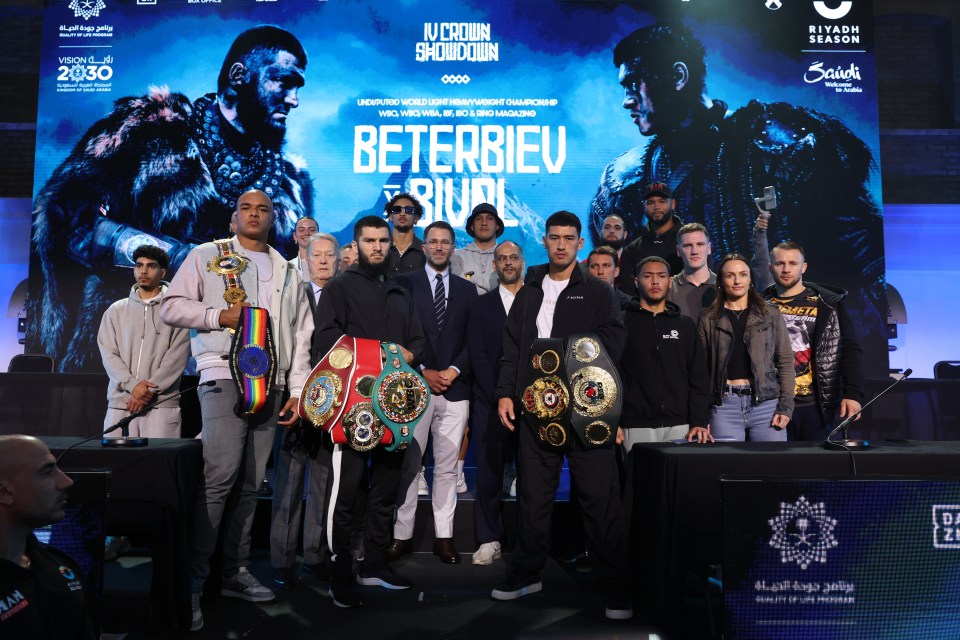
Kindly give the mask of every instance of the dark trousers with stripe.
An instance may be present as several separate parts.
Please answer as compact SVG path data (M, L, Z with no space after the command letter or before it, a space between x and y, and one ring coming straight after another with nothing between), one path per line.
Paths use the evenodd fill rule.
M334 555L333 578L335 584L343 584L352 581L351 533L355 524L355 510L360 507L357 496L366 480L367 465L369 460L369 481L364 528L365 557L362 569L375 571L383 568L386 563L386 549L390 541L394 510L399 484L404 451L389 452L379 446L370 452L359 452L346 445L334 445L332 458L333 478L331 485L328 516L329 545Z
M627 539L622 513L618 472L613 448L583 450L576 445L566 453L570 473L578 488L577 497L583 517L584 530L593 567L598 576L601 588L605 595L625 594L627 584ZM521 578L539 573L546 563L550 546L551 517L565 453L544 450L539 445L532 429L520 419L516 424L519 435L518 458L518 540L511 571L514 576Z

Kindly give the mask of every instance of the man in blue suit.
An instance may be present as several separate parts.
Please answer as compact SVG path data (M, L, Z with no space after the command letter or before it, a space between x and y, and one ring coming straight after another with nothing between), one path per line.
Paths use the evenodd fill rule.
M395 282L412 292L415 308L427 339L426 356L421 365L421 373L433 393L430 404L414 431L414 440L404 455L398 499L399 508L394 529L394 541L388 550L388 559L392 561L413 551L412 541L418 489L416 479L428 437L432 436L434 475L432 498L435 529L434 553L446 564L460 563L460 557L453 543L453 521L456 505L457 458L468 417L471 386L469 380L470 368L466 340L467 320L471 306L477 298L476 287L466 280L451 274L449 266L454 250L454 231L448 222L438 221L427 226L424 233L424 245L427 257L425 266L421 269L395 276Z
M516 435L500 424L494 392L497 380L498 365L502 352L504 324L517 292L522 286L525 264L521 247L512 241L504 241L497 246L494 253L493 264L498 280L497 288L479 297L472 307L467 328L467 341L473 375L473 395L471 405L471 428L477 463L477 482L475 494L475 529L478 547L472 559L474 565L490 565L501 556L501 541L504 531L502 516L501 489L505 463L513 458L512 452L516 447Z

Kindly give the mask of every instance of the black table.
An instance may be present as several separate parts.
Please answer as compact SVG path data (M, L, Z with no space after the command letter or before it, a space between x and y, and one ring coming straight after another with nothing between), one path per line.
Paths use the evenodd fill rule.
M151 439L148 447L139 448L102 448L98 439L84 444L68 452L59 465L65 469L94 468L110 468L113 474L107 511L107 531L113 535L132 535L149 541L153 559L153 573L151 585L151 602L160 624L169 619L181 630L189 629L191 620L190 535L198 487L202 477L202 446L197 439ZM69 437L40 437L56 456L81 439Z
M825 450L813 443L727 443L707 445L639 444L634 447L634 500L631 537L631 563L645 602L666 621L676 620L681 609L685 583L693 576L703 576L707 565L721 563L722 544L720 479L723 475L807 478L849 477L852 471L850 454L844 451ZM873 449L852 454L858 476L881 475L960 477L960 441L910 442L876 442Z

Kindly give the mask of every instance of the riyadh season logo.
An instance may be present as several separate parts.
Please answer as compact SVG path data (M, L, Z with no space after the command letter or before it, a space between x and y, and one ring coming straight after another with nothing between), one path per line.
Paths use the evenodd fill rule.
M106 5L103 0L71 0L68 8L74 11L74 17L88 20L92 17L99 17L101 10L105 9Z
M831 20L838 20L846 16L852 8L853 3L852 0L845 0L839 3L837 7L833 8L827 6L827 2L820 0L813 1L814 8L821 17Z
M802 570L806 570L813 563L826 563L828 550L838 546L838 542L834 535L834 531L837 521L827 515L824 503L811 504L802 494L794 504L781 502L779 515L767 521L773 530L768 545L780 552L781 563L796 563Z
M68 566L61 565L59 568L59 573L67 580L72 580L76 577L74 573Z

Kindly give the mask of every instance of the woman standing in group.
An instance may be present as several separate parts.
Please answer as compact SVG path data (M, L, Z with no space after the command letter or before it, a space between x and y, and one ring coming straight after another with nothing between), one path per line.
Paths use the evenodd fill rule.
M717 281L718 294L713 304L704 310L699 321L699 335L707 353L712 399L711 433L716 438L756 441L786 440L786 427L792 415L794 403L794 375L793 354L786 326L778 309L761 298L752 286L748 259L739 254L727 254L720 262Z

